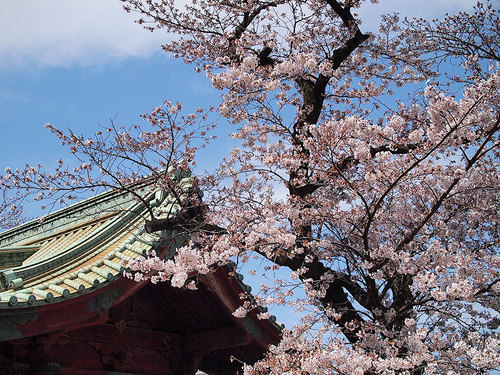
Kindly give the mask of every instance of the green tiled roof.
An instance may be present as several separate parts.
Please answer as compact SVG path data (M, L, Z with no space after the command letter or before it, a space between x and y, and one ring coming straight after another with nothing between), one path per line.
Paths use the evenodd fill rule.
M145 233L144 226L147 211L144 203L135 201L128 195L115 192L107 192L48 215L40 226L38 219L9 230L0 234L0 254L3 260L10 259L6 266L16 262L14 254L17 254L17 263L21 259L23 263L17 266L0 270L1 285L0 294L0 308L53 303L63 299L71 298L90 291L114 280L122 275L122 261L128 259L136 259L155 249L162 239L160 234ZM156 217L163 218L175 215L180 209L174 198L164 192L156 192L150 198ZM184 195L192 186L189 176L178 180L178 195Z

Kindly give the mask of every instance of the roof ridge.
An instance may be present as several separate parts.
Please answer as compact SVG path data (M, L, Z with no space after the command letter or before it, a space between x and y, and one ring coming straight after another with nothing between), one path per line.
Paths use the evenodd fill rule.
M35 263L16 267L0 272L3 289L7 289L12 281L19 279L23 280L28 280L41 274L52 268L65 264L71 259L79 258L79 257L93 248L96 243L100 243L107 237L116 232L144 210L144 203L138 202L128 208L124 214L119 214L103 225L93 230L82 239L76 243L70 245L70 247L51 258L41 260Z

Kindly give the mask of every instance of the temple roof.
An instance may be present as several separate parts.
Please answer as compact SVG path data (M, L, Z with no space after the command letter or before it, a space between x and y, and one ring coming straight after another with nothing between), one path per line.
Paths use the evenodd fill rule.
M16 258L25 257L20 264L0 271L1 281L0 308L10 306L37 305L57 302L62 299L72 298L123 276L121 261L146 255L160 244L162 237L157 234L149 234L144 231L144 219L146 212L145 203L134 201L130 196L113 192L108 192L48 215L42 221L35 220L0 234L0 269L4 265L12 265ZM159 217L172 216L180 209L172 197L156 193L148 199L156 200L156 211ZM179 188L185 192L191 187L189 176L179 182Z
M143 225L147 216L147 207L143 201L135 200L128 194L110 191L47 215L43 220L34 220L0 234L0 342L14 342L41 335L51 335L55 332L65 332L75 340L90 333L81 327L96 325L101 328L92 331L92 338L100 337L97 332L106 332L104 342L112 336L108 331L113 324L121 331L138 338L148 335L163 342L182 335L209 340L208 332L215 332L216 337L227 334L226 340L237 340L231 344L213 343L210 356L204 356L201 364L213 374L225 373L216 369L234 353L247 361L254 361L262 354L270 343L276 343L279 337L281 326L275 322L275 318L260 320L256 317L258 310L241 320L231 314L241 304L240 295L249 295L250 290L242 281L242 277L234 273L230 265L217 268L214 272L199 278L199 290L191 291L171 287L168 283L152 284L148 282L136 283L124 277L123 261L148 256L153 250L167 259L173 256L176 250L187 239L185 234L176 236L168 232L146 233ZM174 217L181 208L172 196L162 191L151 193L144 189L146 199L154 209L156 218ZM181 175L178 180L176 196L192 194L192 184L189 175ZM208 347L194 345L190 350L206 351ZM137 302L144 308L132 310Z

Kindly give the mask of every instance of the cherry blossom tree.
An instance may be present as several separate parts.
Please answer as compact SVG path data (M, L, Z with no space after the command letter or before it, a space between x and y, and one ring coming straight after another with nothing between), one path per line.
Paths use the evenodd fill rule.
M399 21L398 16L386 16L377 35L364 33L355 12L361 0L263 0L231 1L195 0L184 6L171 0L125 0L125 10L140 14L138 22L154 32L168 31L171 40L162 48L207 75L214 87L222 90L221 101L215 109L227 122L216 126L229 128L237 145L213 172L196 178L193 196L177 198L184 208L178 216L160 221L152 208L145 224L148 231L171 229L190 232L191 238L170 261L152 257L128 264L133 272L150 276L154 282L169 281L175 286L192 286L189 275L207 273L216 266L233 260L242 265L254 257L267 259L270 272L278 268L288 270L291 280L262 285L255 298L242 299L242 305L234 314L239 318L258 305L289 304L305 313L301 322L283 331L283 338L258 364L244 364L244 374L397 374L484 373L500 367L499 311L500 273L499 243L500 181L498 170L500 117L499 98L500 29L497 10L490 3L477 5L473 14L460 13L440 21ZM153 190L163 188L176 195L175 171L195 168L195 152L212 140L214 125L204 124L205 112L181 116L180 105L166 104L145 117L146 124L126 129L113 126L89 139L48 126L80 161L78 167L68 169L62 160L53 174L31 166L5 174L2 185L36 193L38 199L72 199L79 191L118 188L144 199L132 186L147 174ZM305 297L293 295L300 287ZM196 191L205 193L202 204Z

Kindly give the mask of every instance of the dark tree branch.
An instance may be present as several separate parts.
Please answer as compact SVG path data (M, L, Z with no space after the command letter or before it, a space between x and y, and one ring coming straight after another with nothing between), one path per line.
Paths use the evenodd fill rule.
M335 322L340 328L349 342L354 343L359 340L358 334L360 325L363 321L356 309L352 304L344 288L357 297L364 302L368 301L366 294L362 288L351 280L348 276L342 273L333 271L324 265L319 259L315 258L310 262L306 262L304 256L296 256L292 258L288 257L282 250L279 255L270 260L281 266L285 266L294 271L303 267L307 270L299 275L301 281L313 280L316 289L320 290L323 283L327 283L325 296L318 299L325 308L331 308L342 315ZM321 281L325 275L333 275L332 279L327 281Z
M271 1L273 2L266 2L262 4L252 11L248 13L248 11L244 13L242 22L235 28L234 33L229 39L230 42L239 39L256 17L264 10L270 7L275 7L282 2L277 2Z

